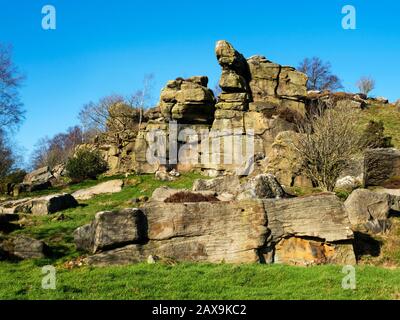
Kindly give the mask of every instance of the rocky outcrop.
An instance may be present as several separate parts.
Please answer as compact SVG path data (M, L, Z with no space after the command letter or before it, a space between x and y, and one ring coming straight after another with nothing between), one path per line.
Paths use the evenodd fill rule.
M364 184L367 188L367 186L385 186L394 180L399 179L400 175L400 151L392 148L383 148L381 149L370 149L365 151L364 166Z
M159 107L161 114L165 120L176 120L183 123L209 123L212 121L214 112L215 100L213 92L207 87L208 83L208 78L204 76L197 76L187 79L180 78L168 82L166 86L161 92Z
M4 202L0 204L0 214L3 213L11 214L15 213L30 214L39 215L43 215L55 213L63 210L75 207L79 204L72 195L64 193L66 194L58 194L35 198L27 198L16 200L12 200Z
M79 190L73 193L72 195L75 199L80 200L87 200L97 195L112 193L117 193L121 191L124 184L122 180L111 180L86 189Z
M145 219L137 220L140 211L136 209L112 213L99 213L91 224L75 230L75 241L79 248L95 254L86 259L87 263L95 265L124 264L146 261L149 256L165 258L178 261L244 263L282 263L309 264L332 263L344 264L355 263L354 252L352 248L353 235L347 215L340 200L334 194L323 194L310 197L290 199L250 200L245 201L168 203L161 201L150 201L142 209ZM103 217L102 223L98 222Z

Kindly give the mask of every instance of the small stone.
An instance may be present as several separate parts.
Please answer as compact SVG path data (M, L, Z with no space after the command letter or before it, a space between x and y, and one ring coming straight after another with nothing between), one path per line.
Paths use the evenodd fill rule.
M149 255L147 259L147 263L150 264L154 264L161 259L157 256L151 255Z

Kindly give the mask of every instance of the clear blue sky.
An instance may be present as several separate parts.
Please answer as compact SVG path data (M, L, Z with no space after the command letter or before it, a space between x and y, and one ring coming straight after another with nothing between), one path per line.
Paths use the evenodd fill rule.
M355 82L361 75L372 75L376 80L377 86L373 94L394 100L400 98L399 78L400 72L400 1L386 0L374 1L370 0L288 1L251 0L235 1L207 0L141 1L115 0L111 1L89 0L6 0L0 0L0 41L14 45L14 61L27 76L21 95L27 111L26 120L16 136L18 143L25 148L28 154L38 139L46 135L51 136L78 123L77 115L81 106L85 103L112 93L128 94L140 88L144 73L155 73L154 104L157 100L160 89L167 80L181 76L208 75L212 88L217 82L221 72L213 52L216 40L226 39L247 57L256 54L261 54L279 63L296 66L305 57L318 56L331 62L335 73L339 75L347 91L355 91ZM47 32L41 28L41 7L47 4L53 4L57 10L57 30ZM357 8L357 30L343 30L341 26L341 8L349 3Z

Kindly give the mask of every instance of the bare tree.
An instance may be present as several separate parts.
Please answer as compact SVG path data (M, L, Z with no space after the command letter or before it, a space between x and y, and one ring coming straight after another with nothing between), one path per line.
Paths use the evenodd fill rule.
M365 77L361 77L359 81L357 83L357 87L359 88L360 92L366 95L368 95L374 88L375 90L375 81L373 78L363 76Z
M120 102L124 101L123 97L119 95L111 95L105 97L101 99L96 103L90 102L84 105L78 116L81 123L83 127L84 132L93 131L99 133L105 132L107 129L107 122L110 116L109 111L110 107Z
M52 168L59 164L65 163L73 154L77 146L82 143L83 136L83 132L79 126L75 126L68 129L66 133L60 133L51 138L46 137L39 140L32 155L32 165L34 169L46 166Z
M83 107L79 114L79 118L84 130L85 134L90 133L95 134L104 133L108 131L113 131L113 128L118 128L123 131L125 125L126 129L137 126L132 126L132 120L136 121L136 125L142 122L144 110L148 107L151 100L151 94L153 86L154 75L149 74L144 76L142 88L127 98L120 95L113 95L102 98L98 103L91 102L83 106Z
M148 108L151 100L152 96L151 94L154 87L154 74L146 74L143 79L142 88L142 89L137 91L127 99L129 104L132 108L136 108L139 109L139 128L143 120L143 116L144 110Z
M298 139L293 142L293 146L301 162L303 172L317 185L325 191L333 191L337 180L342 172L348 165L353 156L357 154L360 150L360 135L356 129L355 126L359 111L350 107L334 107L330 105L326 106L319 105L316 110L298 125L299 133Z
M23 105L20 100L19 93L19 88L24 77L19 72L12 60L12 52L11 47L8 47L0 43L0 129L5 130L9 130L19 124L23 118L24 113L23 109Z
M15 162L14 156L10 146L9 145L6 140L6 136L2 130L0 130L0 180L4 178L12 169Z
M328 90L335 91L339 89L343 88L341 81L336 75L332 74L331 69L331 64L328 62L323 62L319 57L315 57L311 58L306 58L302 61L298 67L298 70L304 73L308 76L308 80L307 85L308 90Z

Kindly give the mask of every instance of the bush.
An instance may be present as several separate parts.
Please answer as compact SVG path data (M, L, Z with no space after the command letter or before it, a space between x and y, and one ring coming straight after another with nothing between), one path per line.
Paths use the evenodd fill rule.
M384 130L385 130L383 121L378 121L370 120L361 138L363 148L389 148L393 147L392 142L391 143L392 138L384 135Z
M174 194L168 198L163 201L166 203L177 203L196 202L215 202L219 201L219 199L212 195L204 195L196 193L182 191Z
M93 151L86 149L81 149L76 153L74 157L70 158L67 162L66 167L68 177L75 183L83 181L87 179L96 179L98 175L105 172L108 168L106 161L102 158L101 154L97 151Z

